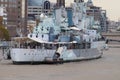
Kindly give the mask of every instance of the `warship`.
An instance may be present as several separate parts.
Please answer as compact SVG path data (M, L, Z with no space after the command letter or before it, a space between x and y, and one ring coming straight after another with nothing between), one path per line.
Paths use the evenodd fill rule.
M87 6L85 2L81 1L83 2L74 2L71 7L72 8L68 8L62 7L53 11L53 14L48 15L42 14L40 16L39 24L33 28L33 30L29 33L27 37L22 37L14 38L13 40L14 42L11 48L10 47L10 52L11 60L14 62L12 63L23 62L65 62L74 61L85 60L94 59L102 57L104 48L105 48L105 41L101 35L100 30L99 32L100 26L99 22L95 21L93 16L88 16L86 13Z

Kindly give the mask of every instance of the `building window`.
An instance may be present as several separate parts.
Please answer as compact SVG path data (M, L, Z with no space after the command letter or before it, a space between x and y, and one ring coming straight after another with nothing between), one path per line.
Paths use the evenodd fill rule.
M21 4L21 2L18 2L18 4Z
M42 38L44 38L44 35L42 35Z
M50 9L50 2L49 1L45 1L44 4L44 9Z

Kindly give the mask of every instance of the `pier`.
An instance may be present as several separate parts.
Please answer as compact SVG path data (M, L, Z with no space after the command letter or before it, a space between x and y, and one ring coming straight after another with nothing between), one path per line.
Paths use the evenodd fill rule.
M107 33L102 33L103 36L107 38L106 39L110 40L113 41L111 40L116 41L120 41L120 32L109 32Z

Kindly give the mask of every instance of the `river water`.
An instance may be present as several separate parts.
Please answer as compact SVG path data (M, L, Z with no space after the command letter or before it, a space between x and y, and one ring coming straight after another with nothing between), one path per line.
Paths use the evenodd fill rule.
M72 62L71 63L57 64L52 65L50 64L35 64L37 65L25 64L14 65L13 66L12 61L2 60L0 62L0 80L120 80L120 48L111 48L107 51L105 51L102 58L88 61Z

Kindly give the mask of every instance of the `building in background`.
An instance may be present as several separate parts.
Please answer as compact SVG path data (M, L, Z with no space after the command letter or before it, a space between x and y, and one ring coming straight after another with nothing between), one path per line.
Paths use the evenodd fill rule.
M65 0L57 0L56 7L59 8L62 6L65 7Z
M7 24L7 17L6 8L4 7L0 7L0 16L3 20L3 25L6 26Z
M25 29L26 25L25 26L26 22L26 19L25 21L26 17L26 12L23 13L23 11L27 10L26 9L25 5L26 7L26 3L24 3L28 0L0 0L0 7L4 7L6 9L6 13L7 15L6 16L7 20L5 24L4 22L5 27L7 28L9 32L11 37L20 36L20 33L25 33ZM23 6L24 4L24 8L23 10ZM22 34L22 36L24 35L26 34Z
M106 10L104 10L100 7L94 6L92 0L88 0L87 5L88 9L87 7L87 11L86 11L88 16L93 16L95 21L98 21L100 24L102 33L103 32L107 32L108 30L108 23L106 14Z
M0 0L0 7L4 7L6 10L6 14L9 14L7 15L6 16L6 20L7 18L6 22L4 22L5 27L8 29L11 37L22 36L26 36L28 32L27 27L27 22L30 22L27 20L33 20L35 21L38 17L39 19L39 17L41 13L50 14L53 12L54 5L55 5L54 3L50 3L50 1L46 0Z
M101 29L102 32L108 32L108 19L106 14L106 10L101 10L101 17L100 21Z
M47 15L52 13L53 11L54 5L56 5L47 0L28 0L28 7L27 5L28 13L28 20L35 20L43 13Z
M108 32L115 32L116 30L120 28L119 22L120 24L119 20L118 22L116 21L108 20Z
M84 0L74 0L74 2L81 3L79 2L84 2Z

